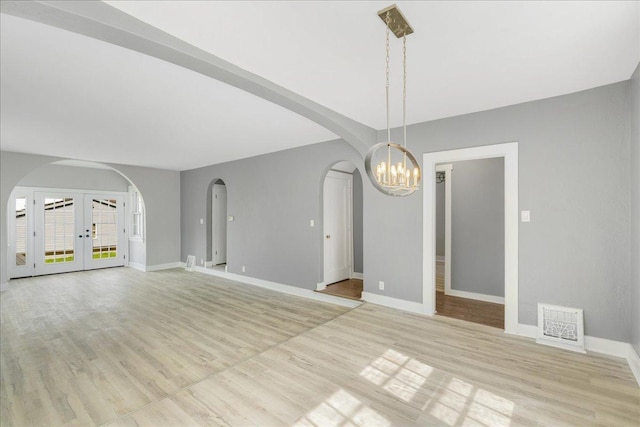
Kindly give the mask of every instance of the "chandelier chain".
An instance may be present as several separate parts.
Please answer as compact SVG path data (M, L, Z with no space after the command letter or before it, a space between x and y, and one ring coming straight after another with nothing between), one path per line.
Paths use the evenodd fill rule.
M390 14L391 13L387 12L385 21L387 26L386 31L386 68L385 72L386 76L386 94L387 132L388 136L387 140L390 142L391 141L390 118L389 94L390 82L390 27L389 27L391 20Z
M406 34L403 37L403 142L406 149L407 144L406 129L406 109L407 87L407 66L406 43Z

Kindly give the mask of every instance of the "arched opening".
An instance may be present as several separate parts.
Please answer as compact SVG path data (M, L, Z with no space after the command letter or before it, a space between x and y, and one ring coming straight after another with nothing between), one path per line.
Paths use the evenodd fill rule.
M318 286L318 291L338 296L361 300L363 285L363 189L362 175L356 166L349 161L340 161L332 164L327 170L322 179L322 227L320 236L322 243L322 252L323 256L322 273L323 280Z
M208 189L207 198L207 267L219 271L227 271L227 227L229 219L227 215L227 187L224 180L218 178L211 181Z
M63 160L42 165L23 176L13 188L8 200L7 211L7 270L9 279L15 278L130 265L143 269L146 263L145 224L145 212L143 198L136 185L123 174L110 166L98 163L72 160Z

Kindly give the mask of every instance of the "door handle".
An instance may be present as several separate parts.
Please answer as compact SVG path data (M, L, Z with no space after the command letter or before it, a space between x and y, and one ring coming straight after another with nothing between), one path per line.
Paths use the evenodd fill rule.
M77 237L82 238L83 238L83 235L80 235Z
M89 238L90 236L88 233L85 237Z
M332 237L330 235L326 235L326 238L329 239Z

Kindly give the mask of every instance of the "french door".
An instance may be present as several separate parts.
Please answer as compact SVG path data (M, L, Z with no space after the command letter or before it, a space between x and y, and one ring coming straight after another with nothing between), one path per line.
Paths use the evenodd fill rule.
M12 227L15 231L16 267L10 270L11 278L86 270L125 265L124 197L120 194L92 194L75 192L35 191L24 197L25 204L16 202L16 213ZM21 195L15 200L23 200ZM33 204L26 203L33 199Z

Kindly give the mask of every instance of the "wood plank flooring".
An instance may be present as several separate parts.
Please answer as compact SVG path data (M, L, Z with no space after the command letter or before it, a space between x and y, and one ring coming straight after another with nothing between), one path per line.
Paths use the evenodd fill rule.
M348 279L327 286L326 289L317 292L357 300L361 300L362 293L363 289L363 280L359 279Z
M436 311L438 315L444 316L467 321L481 324L497 328L504 329L504 304L500 304L446 295L442 292L436 292Z
M583 355L535 344L532 340L508 335L497 329L442 317L430 318L369 304L351 310L180 270L144 273L129 269L113 269L11 281L9 290L1 294L1 422L2 426L65 425L150 426L213 425L267 426L294 425L330 426L335 425L581 425L637 426L640 419L640 392L625 360L593 354Z

